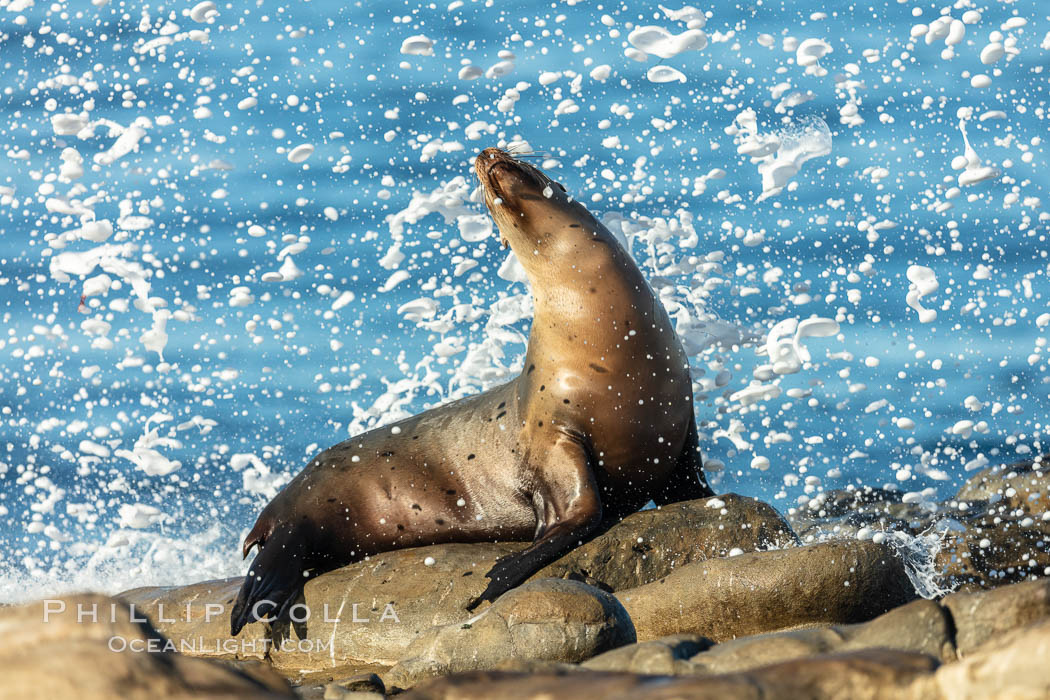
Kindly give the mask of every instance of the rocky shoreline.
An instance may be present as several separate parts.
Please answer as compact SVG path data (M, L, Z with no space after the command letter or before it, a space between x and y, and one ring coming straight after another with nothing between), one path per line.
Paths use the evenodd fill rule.
M883 488L823 492L784 516L760 501L731 494L636 513L538 573L530 581L473 614L464 605L485 587L484 573L498 557L525 545L518 543L441 545L387 553L309 580L292 623L250 625L236 638L229 637L229 611L241 578L175 587L135 589L113 597L89 594L0 609L0 657L8 690L18 697L54 697L75 692L79 697L373 698L402 693L406 698L673 697L890 698L1047 697L1050 691L1050 583L1050 463L1050 457L978 471L950 501L929 503Z

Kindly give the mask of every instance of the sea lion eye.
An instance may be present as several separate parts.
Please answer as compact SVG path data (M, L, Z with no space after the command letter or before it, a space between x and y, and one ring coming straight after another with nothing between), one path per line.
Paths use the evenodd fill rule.
M567 192L566 188L560 183L556 182L554 183L560 188L563 193L567 193Z

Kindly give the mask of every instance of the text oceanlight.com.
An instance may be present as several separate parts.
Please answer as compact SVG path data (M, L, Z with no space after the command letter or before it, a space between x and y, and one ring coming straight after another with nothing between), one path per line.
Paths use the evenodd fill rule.
M256 654L263 655L277 651L284 653L305 653L328 652L333 650L334 640L314 639L294 639L288 638L277 640L267 638L255 639L215 638L210 639L202 637L176 640L153 638L128 638L117 635L109 638L108 647L112 652L155 653L166 653L177 652L185 654L205 655L210 654Z

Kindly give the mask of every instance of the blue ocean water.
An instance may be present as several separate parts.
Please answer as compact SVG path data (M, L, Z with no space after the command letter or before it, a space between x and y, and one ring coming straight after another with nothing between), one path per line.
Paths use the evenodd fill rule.
M64 587L173 583L238 572L237 542L271 492L318 450L359 430L479 388L519 366L528 318L501 325L497 355L469 351L493 343L492 304L527 291L497 274L506 256L495 237L467 241L440 211L408 223L399 239L389 220L458 176L471 188L470 163L483 147L526 141L544 168L595 211L636 221L632 250L642 268L679 301L691 291L706 312L760 339L750 346L714 345L696 354L697 412L717 487L797 508L822 489L889 484L927 500L952 494L981 460L1007 461L1046 449L1048 297L1046 145L1050 18L1041 3L885 3L817 14L804 2L757 2L705 7L707 46L642 63L625 55L633 28L652 25L678 35L688 28L655 5L636 3L343 3L316 1L287 4L218 3L213 18L193 3L9 3L0 14L4 144L0 160L0 466L0 601ZM807 160L783 192L760 201L762 176L726 128L750 108L762 134L783 134L823 121L831 132L831 153ZM779 320L837 318L838 334L804 341L812 358L800 372L766 380L782 393L746 407L730 396L752 383L767 333ZM127 278L101 294L81 296L104 266L64 279L52 269L57 254L124 245L110 257L137 264L150 288L141 298ZM921 301L938 315L926 324L907 303L909 267L932 269L940 288ZM970 146L998 175L962 187L960 108L973 109L965 124ZM663 253L647 231L684 213L700 238L692 248L673 237ZM966 32L948 57L946 39L911 30L944 14L960 20ZM433 299L448 323L419 325L398 309L417 298ZM670 261L718 253L721 270L664 275ZM799 66L796 45L807 38L827 42L816 71ZM105 242L61 235L103 218L117 229ZM143 342L161 307L172 312L160 354ZM99 159L137 122L145 132L125 156ZM83 114L88 132L56 133L53 115ZM59 177L67 147L84 159L81 178ZM678 69L686 82L651 82L646 73L654 64ZM402 43L421 34L433 42L432 55L415 54ZM290 258L302 276L264 282ZM992 65L979 58L988 43L1003 44L1005 55ZM315 148L305 161L291 162L288 152L304 143ZM466 63L490 71L475 80L458 77ZM455 372L469 355L482 366L471 375ZM717 435L739 421L739 442ZM700 193L695 179L723 169ZM468 198L461 206L479 215L484 206ZM387 280L398 269L408 277L390 288ZM142 467L151 449L162 468ZM724 372L714 390L698 383ZM974 75L988 75L990 86L973 87Z

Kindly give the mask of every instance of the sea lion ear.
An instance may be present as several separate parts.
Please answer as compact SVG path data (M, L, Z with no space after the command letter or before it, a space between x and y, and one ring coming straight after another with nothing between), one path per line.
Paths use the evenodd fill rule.
M567 193L567 191L565 187L559 182L555 182L556 185L561 189L563 193Z

